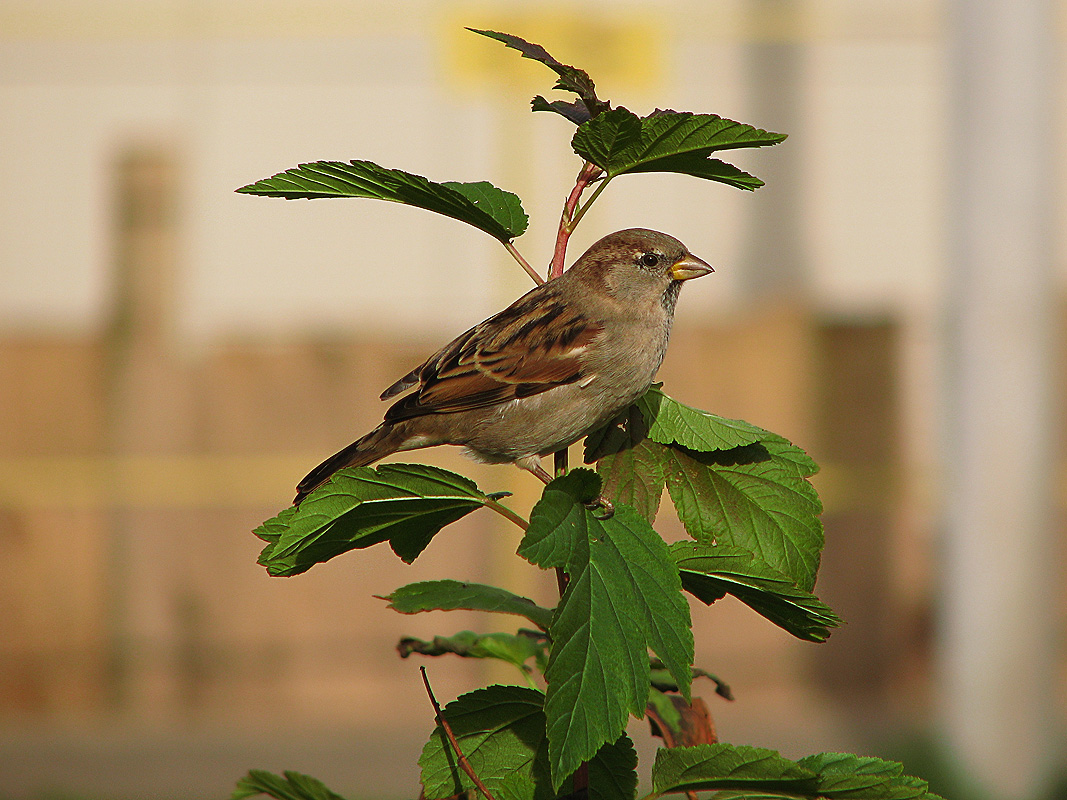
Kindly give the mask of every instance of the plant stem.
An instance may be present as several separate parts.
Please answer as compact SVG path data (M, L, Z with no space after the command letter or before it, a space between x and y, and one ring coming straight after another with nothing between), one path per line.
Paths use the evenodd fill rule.
M560 477L568 473L568 449L564 448L553 453L555 477Z
M425 667L419 666L425 687L436 714L436 721L440 724L457 756L461 768L471 779L481 794L488 800L496 800L474 771L469 762L461 750L450 725L443 715L441 708L432 691Z
M588 209L599 196L609 182L611 178L604 178L595 189L586 203L578 208L570 224L572 230L578 223L585 214Z
M532 266L526 260L517 249L512 242L505 242L504 245L507 250L538 286L545 282Z
M596 189L586 204L579 208L581 196L588 185L602 175L602 170L591 162L586 161L578 175L574 186L566 200L560 222L554 251L548 274L550 280L562 275L566 257L566 250L570 235L590 206L603 190L607 183L606 179ZM575 772L573 778L573 789L576 796L584 796L588 789L588 763L583 763ZM568 472L568 449L564 448L554 453L554 471L556 477L561 477ZM562 598L569 582L569 575L560 567L555 570L560 598Z
M562 274L564 266L568 239L576 224L575 213L581 196L586 187L601 174L602 170L591 162L586 161L578 175L574 186L567 198L561 218L555 248L548 275L549 279L558 277Z
M487 499L485 502L485 506L497 512L515 524L520 528L525 531L529 525L528 521L523 518L515 512L495 500Z

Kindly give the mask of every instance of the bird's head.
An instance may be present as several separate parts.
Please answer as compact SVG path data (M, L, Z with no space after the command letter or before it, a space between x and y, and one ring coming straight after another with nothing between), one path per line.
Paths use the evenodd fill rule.
M639 303L660 297L669 311L673 311L674 302L682 282L711 273L714 269L701 259L691 254L681 242L672 236L648 229L635 228L620 231L607 235L592 245L575 263L570 270L583 280L599 283L608 294L620 301Z

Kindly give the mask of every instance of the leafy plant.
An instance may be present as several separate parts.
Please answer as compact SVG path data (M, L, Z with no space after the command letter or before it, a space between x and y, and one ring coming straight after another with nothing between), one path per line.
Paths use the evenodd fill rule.
M423 797L433 800L475 791L500 800L547 800L575 795L612 800L635 797L637 757L625 730L629 716L647 716L666 746L657 752L649 797L712 790L717 798L836 798L852 800L935 799L924 782L903 775L899 763L828 752L793 761L769 750L717 742L704 702L691 696L693 677L712 677L696 667L687 592L709 606L729 593L798 639L821 643L841 620L813 594L823 542L819 499L808 480L818 467L802 450L771 431L685 406L656 386L609 425L586 438L583 468L568 470L565 451L556 454L556 479L546 486L528 521L504 504L505 494L484 491L466 477L418 463L349 468L254 531L266 544L258 561L274 576L292 576L348 551L384 542L409 563L450 523L486 507L525 530L517 554L539 568L556 570L561 597L552 610L500 588L445 579L402 586L385 598L400 613L463 609L520 615L534 627L515 634L462 632L425 641L402 639L400 653L498 659L517 666L527 687L492 685L463 695L442 709L420 759ZM508 34L475 30L554 70L557 89L574 96L573 100L532 99L531 110L558 113L576 126L570 145L583 162L565 203L546 279L562 274L569 236L610 182L623 175L652 172L681 173L751 191L763 185L759 179L711 155L721 151L779 144L786 136L708 114L656 110L643 117L599 98L587 72L556 61L544 48ZM416 206L468 223L498 240L536 282L544 281L514 245L529 221L517 196L487 183L439 182L365 161L307 163L237 190L242 193L297 199L336 197L376 198ZM281 777L253 770L239 783L234 799L262 793L284 800L339 800L317 780L289 772ZM653 527L665 489L692 540L667 545ZM612 516L599 513L593 500L603 493L615 503ZM718 693L730 698L729 688L713 677Z

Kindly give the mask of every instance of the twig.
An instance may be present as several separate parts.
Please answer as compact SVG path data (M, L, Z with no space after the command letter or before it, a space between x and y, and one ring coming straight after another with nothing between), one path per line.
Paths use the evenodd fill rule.
M548 275L549 279L558 277L562 274L565 260L567 243L570 235L578 221L575 217L575 212L582 194L588 185L601 175L602 170L591 162L586 161L578 176L574 187L566 200L559 227L555 248Z
M496 500L488 499L485 503L486 507L490 508L503 516L507 519L512 522L525 531L529 527L529 522L512 510L501 504Z
M573 215L570 225L571 231L575 227L585 214L588 209L599 196L607 185L610 179L605 177L599 184L586 203L580 206Z
M419 666L425 687L436 714L436 720L441 726L457 756L461 768L473 782L480 793L488 800L496 800L475 772L461 750L450 725L443 715L441 708L432 691L425 667Z
M536 271L526 260L517 249L512 242L505 242L504 245L508 251L533 280L535 284L539 285L545 282Z
M555 477L561 477L568 472L568 448L564 448L553 453L554 461L554 467Z

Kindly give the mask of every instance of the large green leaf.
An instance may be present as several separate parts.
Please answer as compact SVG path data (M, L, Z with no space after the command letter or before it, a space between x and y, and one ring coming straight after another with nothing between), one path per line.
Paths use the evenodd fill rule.
M718 743L688 747L662 748L658 750L652 772L652 782L655 793L727 789L732 788L758 790L812 785L815 773L769 749Z
M654 519L664 483L689 534L699 541L742 548L804 592L812 591L823 544L820 501L808 478L819 469L812 459L782 437L744 421L728 419L684 405L654 387L619 418L587 438L585 461L596 461L609 498L632 504L650 521Z
M552 649L546 675L548 683L546 708L552 777L556 785L605 744L617 740L630 714L642 717L648 697L650 672L647 649L655 650L688 698L694 649L688 607L681 593L681 581L666 544L637 511L620 504L609 519L598 518L587 505L599 495L600 481L594 472L578 469L548 485L531 515L529 526L518 553L540 567L564 569L570 580L550 626Z
M763 184L758 179L722 162L710 163L708 157L712 152L729 149L774 145L785 139L785 135L766 131L714 115L660 111L642 118L621 107L603 113L580 125L571 142L576 153L604 170L609 179L628 172L678 172L718 181L744 189L752 189Z
M369 198L396 202L429 210L473 225L505 243L523 234L529 222L517 196L485 182L464 183L450 182L436 183L422 176L395 169L389 169L368 161L354 160L350 162L322 161L307 163L238 189L239 193L294 199L345 198Z
M281 800L345 800L332 791L316 779L296 772L286 771L282 777L262 770L252 770L240 780L231 796L231 800L240 800L261 794Z
M272 576L292 576L349 550L365 548L386 540L403 560L410 563L418 556L438 531L485 504L490 499L469 479L443 469L419 464L387 464L376 467L357 467L338 471L331 480L314 491L297 507L288 508L256 529L255 534L268 543L258 560Z
M655 521L665 484L665 464L661 446L647 437L648 427L638 405L633 405L619 418L586 437L584 459L586 464L595 463L603 482L602 493L615 502L631 506L651 523Z
M698 541L742 548L787 577L801 590L810 592L814 586L824 539L819 515L822 508L816 492L807 479L817 467L801 450L780 437L772 437L751 445L703 454L674 445L666 449L666 484L680 518L690 535Z
M680 570L684 588L708 605L726 594L733 595L759 613L798 638L816 642L824 641L830 634L830 628L839 626L842 622L831 609L810 593L798 589L790 579L768 565L761 562L746 550L695 542L677 542L671 545L671 554Z
M661 158L638 165L625 171L629 173L656 172L677 173L719 182L744 190L753 191L765 185L761 179L719 159L710 158L699 152L689 152Z
M442 712L473 770L499 800L550 800L570 794L569 780L557 790L553 790L549 772L544 695L531 689L506 686L491 686L462 696L445 707ZM636 783L636 758L631 741L624 735L597 751L589 762L589 796L603 800L632 800ZM419 760L426 800L449 797L474 788L473 781L459 768L456 756L442 729L439 725L424 748Z
M818 774L818 797L830 800L941 800L929 792L928 784L923 780L904 774L903 766L899 763L876 758L840 753L823 753L799 759L797 764Z
M719 743L719 744L658 750L652 773L654 795L717 789L716 800L940 800L921 779L904 775L900 764L879 759L836 753L823 753L792 761L771 750Z
M411 584L401 587L382 599L388 600L390 607L401 613L408 614L436 610L477 610L521 615L543 630L547 630L553 611L539 606L529 599L500 588L481 584L460 582L452 580L436 580Z
M731 449L778 437L762 428L743 421L730 419L688 406L663 393L657 385L651 388L636 403L646 421L648 438L661 444L677 444L692 450L706 452Z

